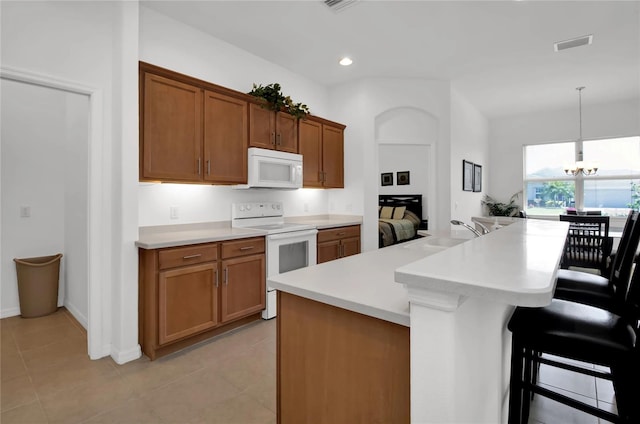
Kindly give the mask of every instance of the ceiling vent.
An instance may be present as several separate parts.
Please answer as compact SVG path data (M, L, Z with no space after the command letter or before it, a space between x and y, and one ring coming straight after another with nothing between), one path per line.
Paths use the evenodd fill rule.
M587 35L572 39L561 41L554 43L554 50L557 52L563 50L581 46L588 45L592 44L593 35Z
M351 6L361 0L323 0L324 4L334 11L339 12Z

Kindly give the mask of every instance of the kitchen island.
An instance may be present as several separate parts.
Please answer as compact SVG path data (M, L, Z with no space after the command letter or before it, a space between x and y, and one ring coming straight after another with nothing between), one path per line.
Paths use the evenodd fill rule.
M524 220L484 236L469 240L430 237L271 277L268 284L279 290L278 347L278 418L280 423L307 422L505 422L508 393L510 338L506 325L514 306L544 306L550 302L555 288L555 278L567 231L566 223L531 220Z

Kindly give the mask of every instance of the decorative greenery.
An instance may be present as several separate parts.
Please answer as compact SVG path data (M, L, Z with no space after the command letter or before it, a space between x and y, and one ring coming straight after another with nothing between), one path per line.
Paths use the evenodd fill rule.
M515 203L522 191L519 191L511 196L509 203L503 203L499 202L488 195L485 195L484 199L480 202L487 207L490 216L514 216L516 211L519 209L519 205Z
M640 210L640 184L632 182L631 183L631 193L632 191L631 198L632 202L628 204L628 207L632 209L637 211Z
M253 89L248 94L265 100L266 104L265 106L272 110L279 111L283 110L287 112L298 119L305 118L310 112L310 111L307 105L293 102L290 96L284 96L281 90L280 84L275 83L264 86L253 83Z

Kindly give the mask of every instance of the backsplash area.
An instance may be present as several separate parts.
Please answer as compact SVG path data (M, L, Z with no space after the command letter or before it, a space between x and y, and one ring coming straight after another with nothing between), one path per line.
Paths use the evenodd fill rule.
M216 186L191 184L139 183L139 226L147 226L179 224L216 221L229 221L231 217L231 203L238 202L283 201L286 216L313 215L329 213L328 206L328 191L319 189L278 190L274 189L258 189L236 190L228 186Z

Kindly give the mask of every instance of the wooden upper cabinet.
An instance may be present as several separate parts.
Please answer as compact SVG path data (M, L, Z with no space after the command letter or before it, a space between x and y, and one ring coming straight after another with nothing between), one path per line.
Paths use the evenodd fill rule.
M311 119L299 121L299 151L303 156L303 187L344 188L344 127L316 121Z
M322 160L324 175L323 186L329 188L344 188L344 147L343 130L339 128L334 127L323 124L323 147Z
M276 146L277 150L293 153L298 153L298 119L290 114L283 112L276 112Z
M277 112L262 107L259 104L249 103L249 146L284 151L294 153L298 153L298 132L297 119L288 113L282 112Z
M256 147L268 149L275 149L275 142L276 138L275 127L275 113L268 109L264 108L259 105L254 103L249 103L249 142L251 147Z
M202 106L203 90L198 87L152 74L146 73L144 80L144 89L142 103L142 134L140 158L140 180L159 180L192 181L200 178L202 163L201 153L202 133Z
M323 187L322 182L322 124L318 122L307 120L301 120L299 123L299 152L303 157L303 187Z
M247 120L248 108L248 102L218 93L207 90L204 97L204 180L220 183L247 183L247 164L248 130Z

